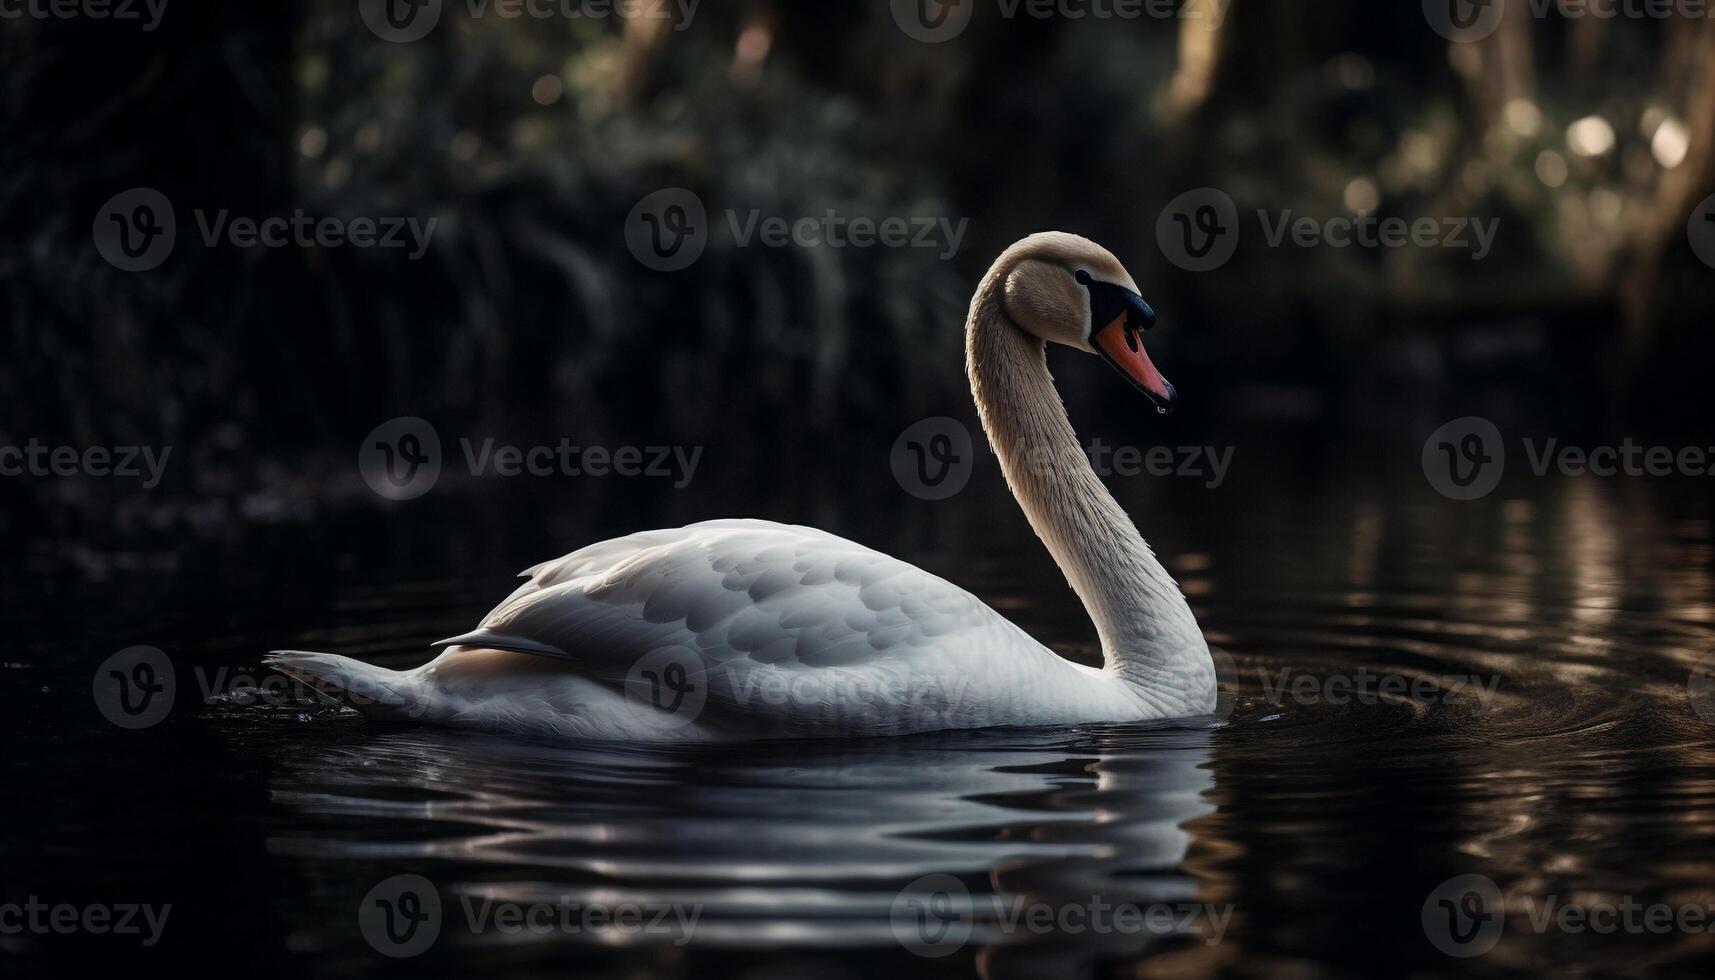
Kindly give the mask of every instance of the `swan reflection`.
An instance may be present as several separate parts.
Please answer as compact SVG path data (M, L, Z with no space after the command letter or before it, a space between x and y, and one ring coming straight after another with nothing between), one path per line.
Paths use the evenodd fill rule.
M547 743L441 730L348 729L338 724L309 726L297 751L283 753L270 793L286 818L269 847L327 877L294 945L320 949L345 943L359 898L390 875L419 874L433 882L446 909L437 957L499 946L627 946L658 955L681 943L698 948L782 947L891 949L912 963L901 917L917 880L939 875L958 882L972 902L956 952L994 975L1047 958L1060 966L1136 953L1164 936L1185 934L1183 915L1162 929L1164 912L1120 934L1103 927L1119 906L1198 905L1199 883L1181 869L1192 841L1187 823L1211 811L1210 727L1185 726L993 731L842 743L765 743L714 748ZM513 931L478 926L495 906L695 909L695 927L652 930L549 928Z

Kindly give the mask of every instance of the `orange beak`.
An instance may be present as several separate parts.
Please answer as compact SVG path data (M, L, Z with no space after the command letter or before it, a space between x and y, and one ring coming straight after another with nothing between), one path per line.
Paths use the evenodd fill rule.
M1153 363L1142 343L1143 321L1134 311L1128 309L1120 313L1107 325L1094 332L1092 344L1103 357L1153 402L1158 412L1165 414L1173 409L1178 397L1173 385L1166 380Z

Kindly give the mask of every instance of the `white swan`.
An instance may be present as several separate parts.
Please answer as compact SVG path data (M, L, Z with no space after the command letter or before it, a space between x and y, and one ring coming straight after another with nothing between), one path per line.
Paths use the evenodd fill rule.
M1045 341L1103 355L1165 413L1177 395L1151 362L1139 338L1155 319L1132 279L1108 250L1075 235L1043 232L1017 243L997 258L973 298L967 325L967 372L983 424L1015 496L1094 621L1105 659L1099 670L1058 657L968 592L907 563L819 530L755 520L728 520L646 532L599 543L524 572L530 579L467 634L443 641L439 657L416 670L396 672L330 654L283 651L270 654L269 664L369 714L510 731L594 738L695 740L892 735L950 729L1150 720L1209 713L1216 707L1215 671L1206 643L1177 585L1092 470L1061 405L1046 365Z

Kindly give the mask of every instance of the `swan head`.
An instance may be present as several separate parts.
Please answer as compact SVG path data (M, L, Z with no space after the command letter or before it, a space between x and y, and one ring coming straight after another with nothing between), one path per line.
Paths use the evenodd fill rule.
M1125 268L1108 250L1088 239L1066 233L1050 232L1030 236L1005 251L990 274L1003 278L1005 310L1016 325L1046 342L1054 342L1102 357L1148 398L1160 413L1170 412L1177 402L1177 391L1156 368L1144 346L1143 335L1155 325L1156 315Z

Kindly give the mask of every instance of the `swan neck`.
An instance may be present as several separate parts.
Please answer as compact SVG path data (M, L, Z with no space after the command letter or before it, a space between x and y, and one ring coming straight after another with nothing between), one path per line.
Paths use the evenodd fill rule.
M974 299L967 330L967 370L981 421L1011 489L1035 531L1053 557L1096 625L1107 669L1121 676L1165 713L1193 713L1210 709L1185 681L1186 672L1212 673L1207 649L1194 618L1177 585L1095 473L1072 428L1047 367L1045 343L1014 324L1004 310L1003 277L992 271Z

